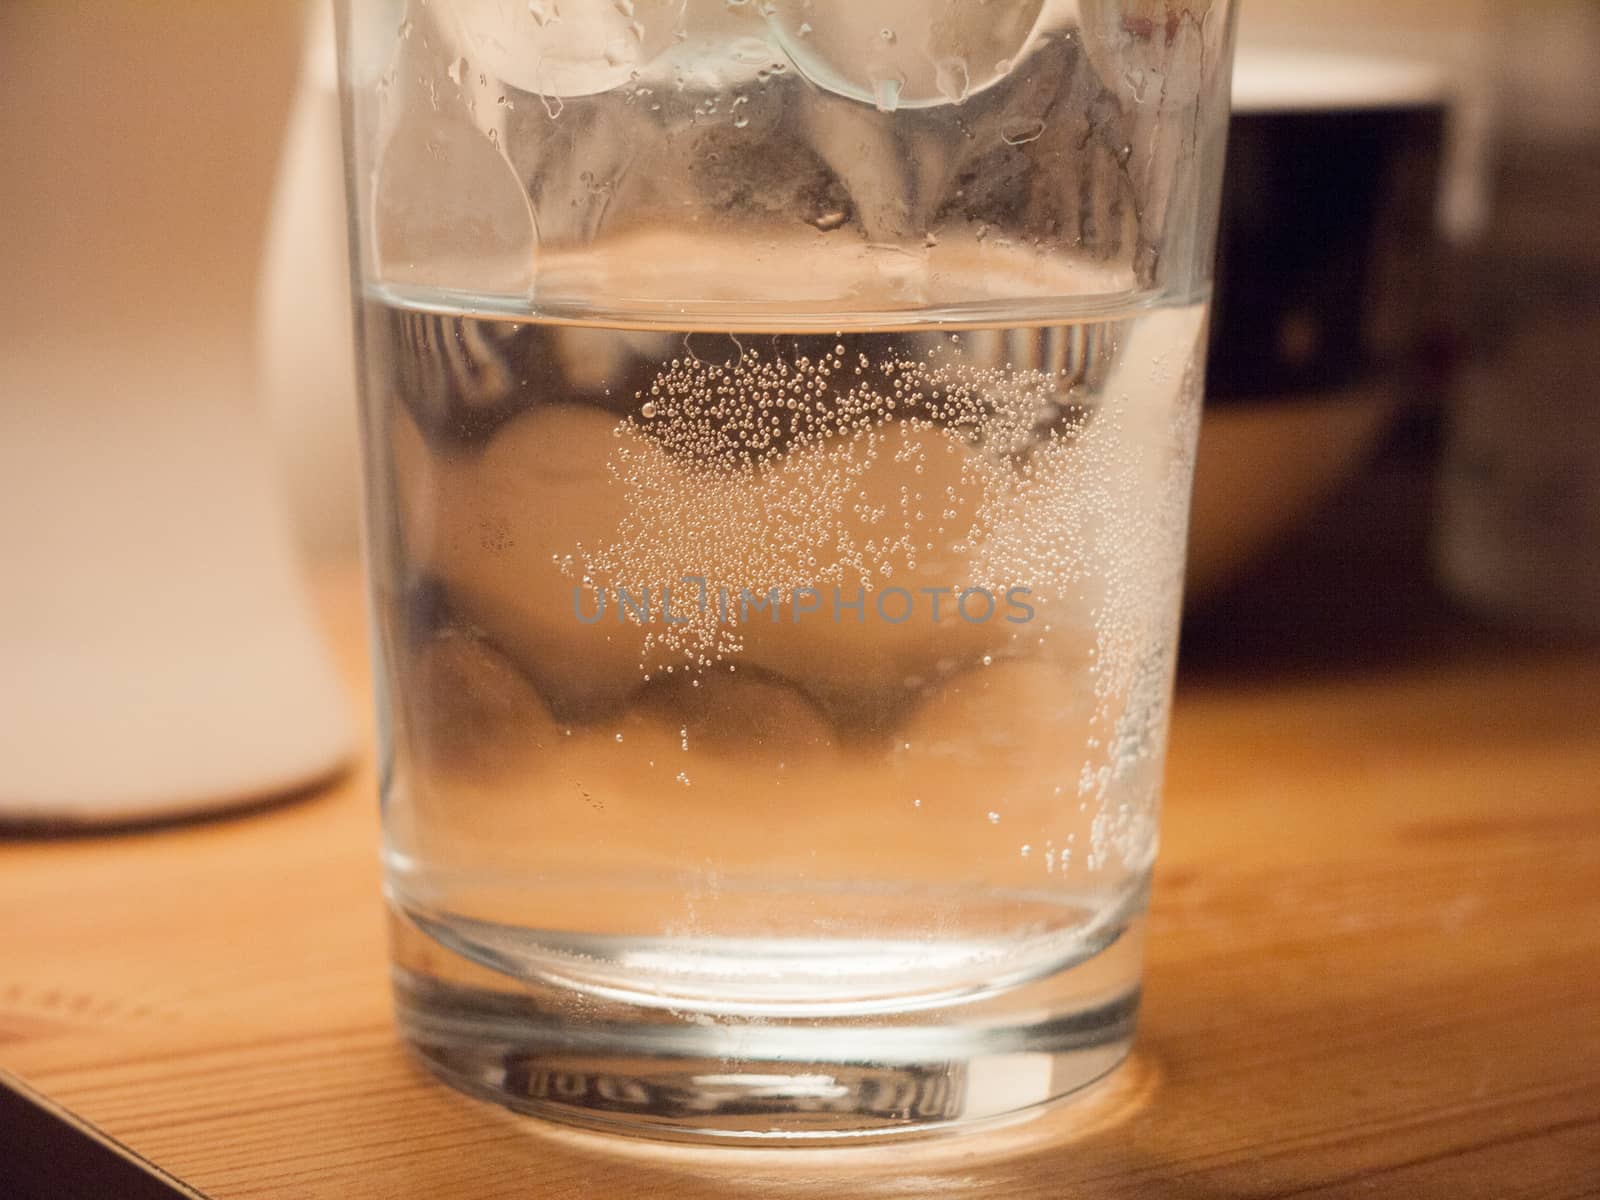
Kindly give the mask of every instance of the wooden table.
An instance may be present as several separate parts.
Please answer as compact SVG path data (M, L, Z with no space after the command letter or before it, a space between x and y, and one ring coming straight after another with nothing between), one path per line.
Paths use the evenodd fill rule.
M1507 641L1413 599L1411 584L1387 595L1317 590L1323 612L1244 598L1190 640L1172 747L1168 809L1150 933L1147 999L1135 1059L1096 1094L1005 1132L894 1149L777 1151L655 1147L555 1129L459 1096L428 1078L396 1044L387 1003L371 765L313 795L236 819L113 836L0 841L0 1064L12 1077L0 1111L0 1196L54 1171L53 1195L142 1195L121 1149L78 1139L85 1124L204 1195L221 1198L578 1197L1026 1197L1600 1197L1600 653ZM327 583L335 643L353 680L363 679L361 613L353 577ZM122 1169L120 1184L71 1183L71 1176ZM80 1133L16 1096L24 1085Z

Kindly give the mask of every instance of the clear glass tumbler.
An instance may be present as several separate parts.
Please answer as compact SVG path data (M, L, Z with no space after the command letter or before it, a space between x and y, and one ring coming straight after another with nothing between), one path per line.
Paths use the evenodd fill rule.
M364 416L387 878L400 1028L447 1081L530 1113L658 1136L777 1141L850 1138L945 1129L1043 1104L1102 1076L1127 1053L1139 995L1142 917L1155 847L1232 56L1232 0L341 0L341 48Z

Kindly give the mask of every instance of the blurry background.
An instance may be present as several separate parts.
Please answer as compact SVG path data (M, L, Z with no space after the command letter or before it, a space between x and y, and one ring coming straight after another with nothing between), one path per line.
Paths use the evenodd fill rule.
M1442 181L1438 257L1426 288L1408 300L1418 307L1423 331L1392 422L1353 474L1232 588L1201 607L1185 647L1190 664L1265 661L1344 663L1494 639L1496 630L1565 638L1600 632L1600 390L1600 224L1591 212L1600 181L1600 10L1591 0L1542 0L1520 5L1478 0L1259 0L1243 9L1244 50L1309 45L1415 58L1441 64L1449 73L1454 102Z

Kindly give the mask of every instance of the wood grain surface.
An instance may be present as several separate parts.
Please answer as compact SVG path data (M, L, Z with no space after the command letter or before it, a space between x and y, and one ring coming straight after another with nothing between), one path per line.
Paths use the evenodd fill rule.
M1353 638L1332 613L1288 615L1269 593L1192 638L1175 721L1162 856L1153 904L1145 1005L1135 1059L1096 1092L1024 1124L963 1138L878 1149L775 1151L663 1147L559 1130L462 1097L429 1079L402 1051L389 1024L371 767L327 789L234 820L95 837L0 839L0 1067L190 1186L213 1198L584 1197L1021 1197L1480 1197L1500 1199L1600 1196L1600 653L1489 637L1459 618L1390 622L1384 640ZM354 575L324 581L334 641L365 712L362 610ZM1371 608L1410 611L1403 595L1377 598ZM1296 620L1316 621L1317 638L1296 633Z

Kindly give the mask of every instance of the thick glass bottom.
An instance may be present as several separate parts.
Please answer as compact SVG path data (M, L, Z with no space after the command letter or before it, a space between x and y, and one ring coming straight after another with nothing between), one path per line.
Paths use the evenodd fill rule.
M952 991L940 999L913 988L898 1007L880 992L867 1005L816 1006L813 995L790 1011L770 1001L748 1006L616 987L613 970L626 949L611 945L609 959L560 953L561 970L523 969L508 975L497 955L437 924L437 918L394 907L395 995L401 1033L432 1071L454 1086L522 1112L598 1129L664 1139L766 1144L831 1143L945 1132L1015 1116L1068 1095L1110 1072L1129 1052L1137 1005L1143 919L1137 914L1055 958L1031 954L1032 971L1001 972L991 987ZM785 938L780 945L727 947L758 963L782 960L803 980L808 949ZM643 944L641 957L659 954L659 946ZM586 957L596 979L577 966Z

